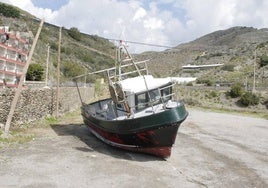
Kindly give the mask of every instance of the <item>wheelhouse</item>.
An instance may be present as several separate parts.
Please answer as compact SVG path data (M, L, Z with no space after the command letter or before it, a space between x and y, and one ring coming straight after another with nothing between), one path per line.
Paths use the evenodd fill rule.
M161 87L147 91L135 94L135 110L138 111L139 111L151 106L167 102L169 100L171 100L172 96L172 83L169 83Z
M150 75L145 75L147 76L137 77L132 79L124 80L120 82L122 89L125 93L127 102L129 106L132 110L137 112L143 110L148 107L163 103L163 104L172 99L173 92L172 88L174 84L170 79L166 78L154 78Z

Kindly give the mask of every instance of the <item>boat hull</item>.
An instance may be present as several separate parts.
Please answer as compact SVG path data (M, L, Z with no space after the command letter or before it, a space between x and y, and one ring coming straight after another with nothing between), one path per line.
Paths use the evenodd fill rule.
M93 114L88 112L88 106L82 106L82 113L85 124L88 126L90 131L98 138L108 144L112 146L132 151L145 153L154 155L163 158L168 158L171 154L171 148L175 141L180 124L185 120L188 114L182 102L181 105L171 108L159 113L146 116L138 118L119 120L109 120L99 119Z

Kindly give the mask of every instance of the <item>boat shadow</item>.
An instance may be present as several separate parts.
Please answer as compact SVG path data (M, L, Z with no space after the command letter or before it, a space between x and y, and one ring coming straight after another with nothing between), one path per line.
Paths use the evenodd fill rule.
M73 136L77 138L87 145L86 147L80 146L82 147L75 147L75 150L76 149L83 152L96 152L111 156L111 157L123 159L127 160L143 162L152 161L165 161L165 159L164 159L147 154L133 152L113 147L103 142L95 137L84 124L52 124L50 125L54 132L59 136Z

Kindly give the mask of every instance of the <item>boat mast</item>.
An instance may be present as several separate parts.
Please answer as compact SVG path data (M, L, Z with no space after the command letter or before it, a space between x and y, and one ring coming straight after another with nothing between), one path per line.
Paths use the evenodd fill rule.
M124 45L122 40L121 39L119 45L118 49L118 53L119 53L117 57L118 57L117 61L119 66L118 70L119 72L119 82L122 78L122 74L121 70L122 62L126 62L130 61L131 63L135 68L136 72L138 72L139 76L143 76L142 75L139 68L135 62L134 61L131 55L128 51L125 45ZM123 55L127 56L124 59Z
M122 47L121 42L120 40L120 44L117 50L116 51L116 67L118 71L118 80L114 80L116 81L120 81L121 79L121 69L122 61L123 45ZM115 69L115 75L117 74Z

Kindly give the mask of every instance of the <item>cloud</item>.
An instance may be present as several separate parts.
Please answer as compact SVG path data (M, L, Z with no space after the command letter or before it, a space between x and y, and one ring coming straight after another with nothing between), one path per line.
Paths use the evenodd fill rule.
M141 8L138 8L138 9L135 14L133 18L133 21L142 19L142 18L146 16L147 13L145 9Z
M48 20L52 20L53 18L53 12L52 10L47 8L43 8L35 7L32 2L31 0L22 0L24 1L18 0L0 0L1 2L10 4L18 7L41 19L44 18L45 18L46 22Z
M18 0L10 0L8 1L12 3L10 4L14 4L19 7L24 7L31 6L29 7L33 8L33 4L32 4L31 0L26 0L22 1Z
M268 0L198 0L200 1L192 0L130 0L126 1L120 0L89 0L85 1L77 0L69 0L69 2L56 11L49 9L35 7L30 0L0 0L0 1L10 3L23 9L40 18L44 17L47 22L68 28L72 27L76 27L82 32L99 36L111 39L116 39L123 38L130 41L143 42L153 44L158 44L168 46L175 46L181 43L196 39L196 38L214 31L224 29L235 26L250 26L258 28L267 27L268 21ZM140 52L146 50L163 50L163 48L154 48L147 46L138 46L130 44L132 52Z
M159 29L163 29L164 27L162 20L154 17L150 17L152 18L149 18L145 20L144 21L144 28L153 29L151 30Z
M267 23L268 19L268 12L261 11L268 8L268 3L264 0L216 0L218 1L210 0L203 0L199 1L191 0L186 0L180 5L187 11L186 15L187 19L185 28L194 36L202 35L216 30L222 29L226 29L230 27L237 26L251 26L259 28L268 26L264 23Z

